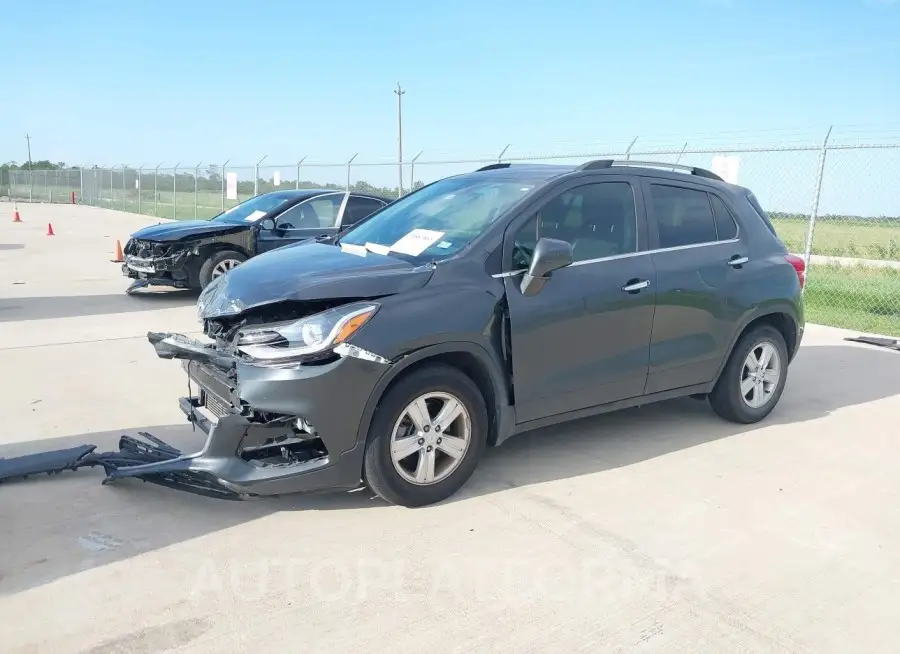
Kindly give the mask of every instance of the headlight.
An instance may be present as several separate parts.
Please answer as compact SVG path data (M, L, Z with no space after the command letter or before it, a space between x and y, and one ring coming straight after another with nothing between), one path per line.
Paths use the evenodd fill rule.
M354 303L325 311L285 325L270 325L262 328L242 330L239 335L237 345L238 350L254 359L270 361L300 358L325 351L347 340L372 318L380 305L373 303Z

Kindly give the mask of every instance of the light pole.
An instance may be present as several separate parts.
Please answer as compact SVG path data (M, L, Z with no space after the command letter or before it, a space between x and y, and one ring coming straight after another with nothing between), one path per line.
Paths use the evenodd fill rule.
M402 97L405 93L398 81L397 88L393 91L397 96L398 139L398 198L403 195L403 183L402 164L403 158L402 135Z

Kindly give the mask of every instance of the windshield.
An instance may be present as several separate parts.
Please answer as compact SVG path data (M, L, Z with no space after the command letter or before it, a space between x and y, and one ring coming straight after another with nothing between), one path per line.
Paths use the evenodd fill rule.
M468 245L514 203L535 187L533 183L487 176L445 178L408 196L397 200L340 238L339 244L345 246L360 246L377 253L405 255L416 263L443 259L453 255Z
M266 194L253 197L225 211L212 219L213 221L228 222L251 222L257 220L270 211L279 207L286 203L290 198L287 196L279 194Z

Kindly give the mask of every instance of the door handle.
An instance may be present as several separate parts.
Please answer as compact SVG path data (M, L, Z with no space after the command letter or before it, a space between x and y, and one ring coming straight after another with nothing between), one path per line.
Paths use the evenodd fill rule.
M650 280L631 280L629 283L622 287L623 292L633 293L637 293L641 290L647 288L650 284Z
M736 255L727 261L727 264L733 267L740 266L747 263L749 260L749 258L745 256Z

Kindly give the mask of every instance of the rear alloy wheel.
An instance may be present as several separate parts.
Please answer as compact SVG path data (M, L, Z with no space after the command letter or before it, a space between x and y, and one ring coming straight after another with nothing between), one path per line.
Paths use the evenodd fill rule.
M458 369L440 363L413 371L390 389L380 404L372 423L365 457L364 474L367 483L379 496L391 503L410 507L431 504L445 499L460 489L473 472L485 446L487 434L487 413L484 400L474 382Z
M761 325L744 335L735 347L721 376L709 398L712 408L721 416L729 421L746 424L758 422L764 418L774 409L784 389L787 376L788 354L784 338L778 330L769 325Z
M225 274L245 261L247 257L240 252L229 250L220 250L212 254L204 263L200 270L199 279L201 288L204 288L213 280Z

